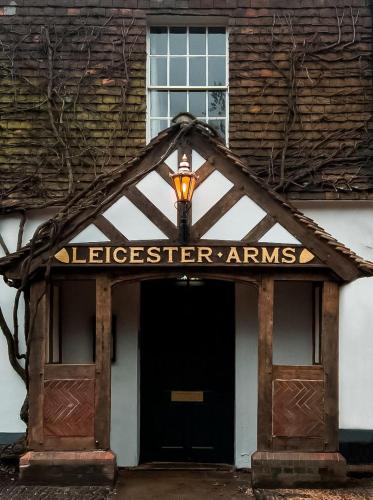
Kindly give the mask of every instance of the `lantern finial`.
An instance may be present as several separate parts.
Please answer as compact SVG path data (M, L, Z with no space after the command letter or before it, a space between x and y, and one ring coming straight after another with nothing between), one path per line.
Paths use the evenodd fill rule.
M190 165L186 154L184 153L182 157L181 161L179 165L179 169L183 168L187 168L190 169Z

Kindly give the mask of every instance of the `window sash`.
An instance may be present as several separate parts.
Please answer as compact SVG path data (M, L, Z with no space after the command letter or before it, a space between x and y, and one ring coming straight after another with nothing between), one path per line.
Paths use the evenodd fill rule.
M187 92L187 109L190 110L189 101L189 92L205 92L206 96L206 116L196 116L197 119L211 123L214 121L224 121L225 127L225 140L228 145L228 121L229 97L228 44L228 32L226 27L222 27L225 31L225 53L209 54L208 49L208 30L209 26L185 26L187 41L185 54L170 54L170 30L173 26L162 26L158 25L153 28L158 28L163 27L167 28L167 52L164 54L150 54L150 31L153 26L149 26L147 32L147 65L146 70L147 90L146 97L147 101L146 112L146 134L147 143L152 137L151 132L153 120L162 120L167 122L169 127L173 116L161 116L151 115L151 95L152 91L167 91L167 95L168 105L167 110L170 114L170 92L175 91L183 91ZM186 82L189 82L189 60L197 57L204 58L206 62L206 68L205 77L206 85L174 85L170 84L170 60L173 58L184 58L186 62ZM225 57L225 84L221 85L214 85L208 84L209 72L209 59ZM208 99L209 91L220 91L225 92L225 114L220 116L209 116L208 109ZM157 58L166 58L166 63L167 75L166 84L151 84L150 81L151 76L150 72L151 60ZM205 52L201 54L190 54L190 28L199 27L204 29L205 37ZM211 26L212 29L217 26Z

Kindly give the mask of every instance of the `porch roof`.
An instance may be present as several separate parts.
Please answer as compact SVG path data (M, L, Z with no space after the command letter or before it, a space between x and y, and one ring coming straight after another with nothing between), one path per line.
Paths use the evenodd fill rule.
M240 172L245 174L246 181L263 196L263 205L268 207L268 211L286 228L290 218L297 231L303 233L303 243L309 244L317 256L344 281L349 281L359 277L373 275L373 263L362 258L337 240L331 235L256 176L244 162L227 148L214 130L202 122L189 117L189 121L181 119L167 129L163 131L141 150L137 157L108 173L101 174L88 187L73 198L52 218L40 226L29 243L17 251L0 259L0 273L5 274L9 273L16 274L22 270L28 274L43 266L48 265L55 252L77 233L90 224L117 199L118 194L161 165L167 157L181 145L192 144L196 141L212 150L218 159L225 159ZM345 268L345 272L333 269L333 259L340 261L339 269Z

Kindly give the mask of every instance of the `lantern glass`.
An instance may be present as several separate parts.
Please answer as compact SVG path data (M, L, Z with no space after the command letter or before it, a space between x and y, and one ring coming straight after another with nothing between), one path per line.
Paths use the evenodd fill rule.
M192 198L196 183L196 179L195 175L191 172L179 172L173 175L172 174L172 178L177 198L177 201L186 202L190 202Z

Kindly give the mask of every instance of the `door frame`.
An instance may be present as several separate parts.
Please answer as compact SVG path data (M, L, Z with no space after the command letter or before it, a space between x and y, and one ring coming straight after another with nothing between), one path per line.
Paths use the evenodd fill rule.
M232 323L229 329L232 338L229 340L231 352L231 363L229 377L232 383L229 400L229 404L231 407L231 423L229 459L220 463L229 463L233 464L235 459L235 416L236 394L236 386L235 373L236 369L235 334L236 330L235 325L235 295L234 280L224 280L213 278L210 276L201 279L208 282L230 283L229 294L229 300L231 300L232 316ZM139 449L140 464L148 462L148 460L144 459L144 455L143 430L144 421L143 418L144 397L143 387L144 389L143 380L144 360L142 351L143 331L142 315L147 313L143 309L143 290L142 285L151 281L156 281L161 283L170 282L176 282L174 277L151 280L143 280L140 282L141 286L140 291L140 340L140 384L138 397L140 402L140 437L138 445ZM219 460L212 460L211 463L219 463ZM197 461L206 462L209 460L195 460ZM189 461L186 459L179 462L184 462ZM225 352L224 347L221 352ZM154 458L155 462L158 459Z
M293 449L307 451L307 440L303 439L294 441L290 438L281 443L274 439L272 424L274 407L272 390L275 372L272 357L273 311L273 283L277 280L315 281L322 284L321 318L322 328L321 342L322 346L322 378L324 386L324 412L325 428L321 445L311 451L338 451L338 325L339 283L327 272L298 272L264 270L260 273L254 273L247 269L237 268L228 271L215 268L208 271L190 268L186 270L182 268L177 271L173 270L153 271L149 270L119 271L92 273L89 269L85 272L52 272L52 279L96 279L96 352L95 373L95 399L93 403L95 409L94 436L95 449L110 449L111 379L110 346L111 316L111 288L116 284L122 282L136 282L149 279L176 278L183 274L196 275L202 278L234 281L255 285L259 290L258 377L258 451L271 451ZM50 286L45 280L33 282L30 288L30 330L29 393L30 403L29 410L28 447L32 450L75 450L92 449L90 444L81 439L49 441L44 430L45 381L48 370L46 362L47 337L49 333L51 308L50 301ZM292 376L303 377L297 371L297 367L293 367L295 371Z

